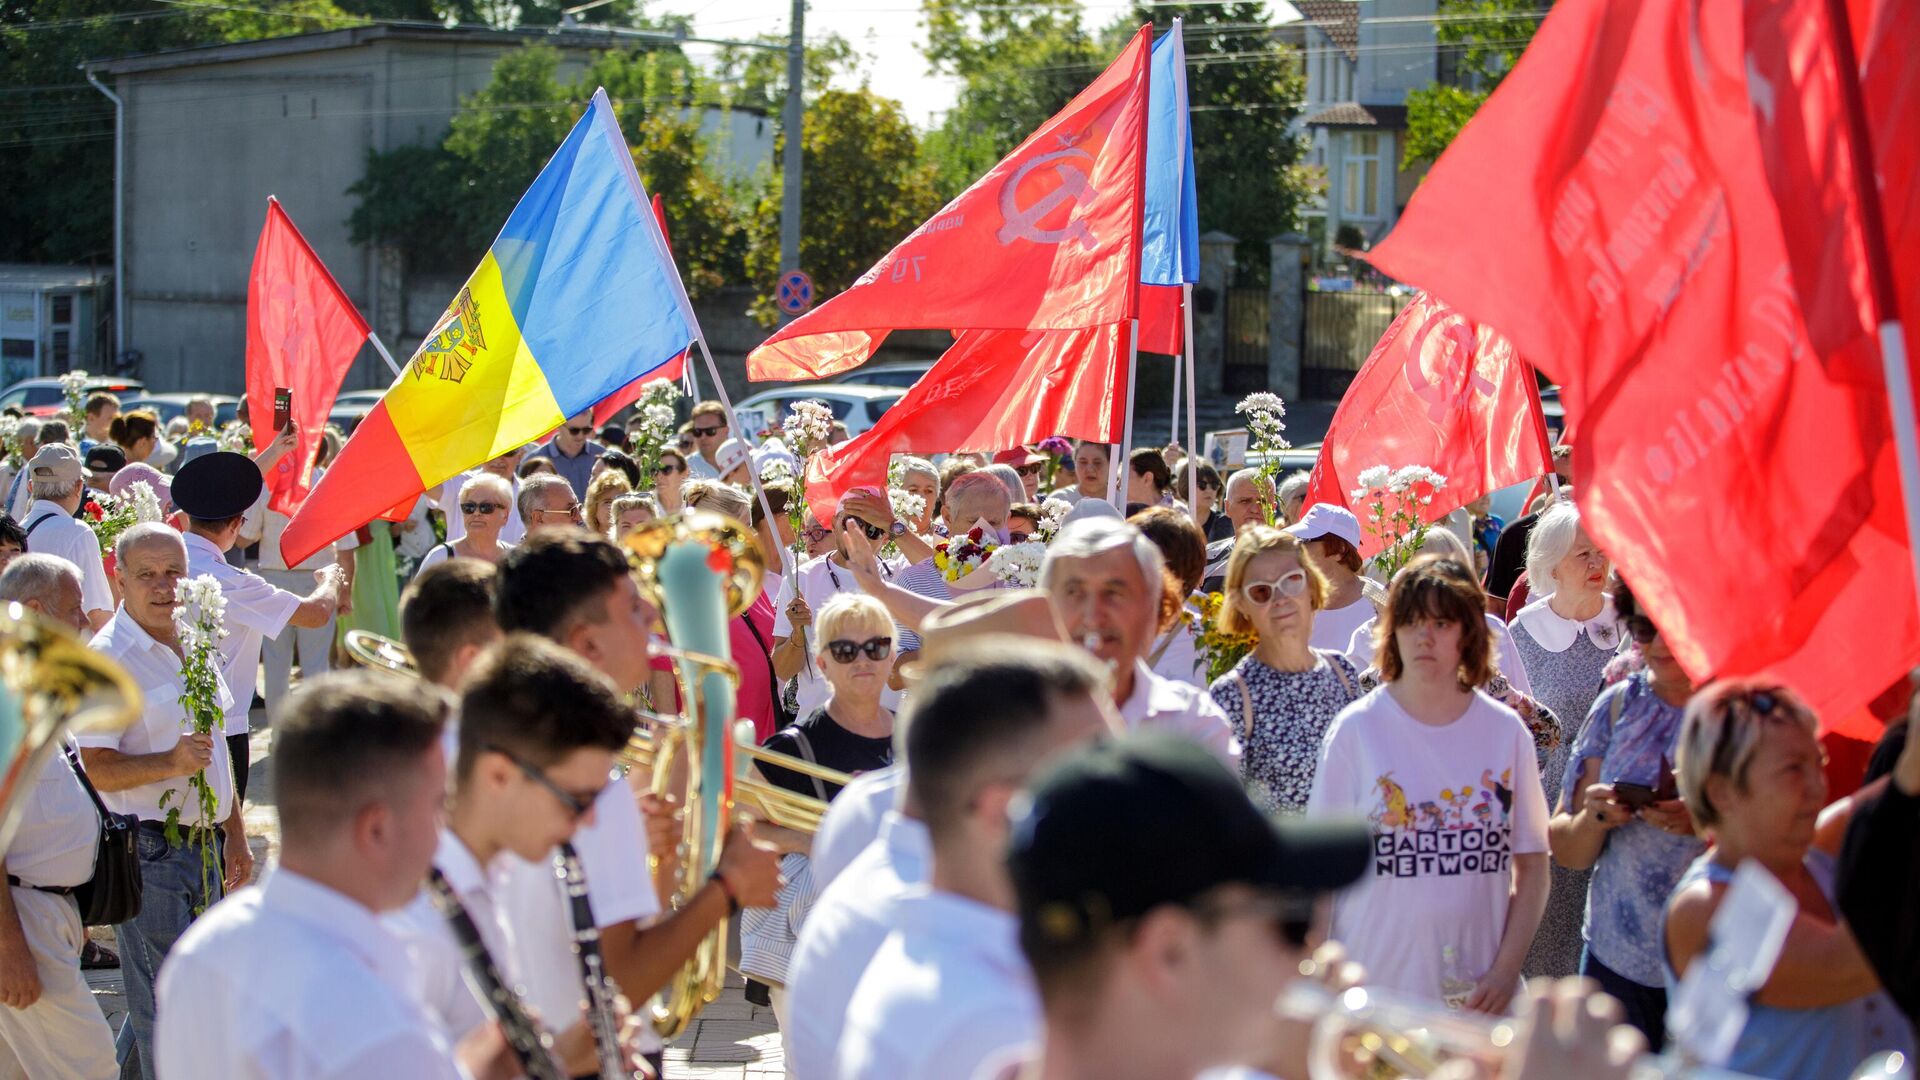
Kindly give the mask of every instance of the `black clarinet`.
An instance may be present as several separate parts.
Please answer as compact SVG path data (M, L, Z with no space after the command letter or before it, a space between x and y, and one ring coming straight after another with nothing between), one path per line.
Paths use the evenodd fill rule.
M585 875L577 853L570 843L562 842L554 857L555 871L565 885L573 928L573 946L580 966L589 1009L589 1019L596 1047L600 1080L633 1080L637 1073L629 1066L620 1035L622 1009L618 992L606 975L599 934L593 913Z
M450 927L463 954L463 976L468 986L492 1018L500 1024L506 1040L531 1080L570 1080L553 1056L551 1035L541 1028L503 979L476 926L441 871L436 867L431 869L427 880L429 898Z

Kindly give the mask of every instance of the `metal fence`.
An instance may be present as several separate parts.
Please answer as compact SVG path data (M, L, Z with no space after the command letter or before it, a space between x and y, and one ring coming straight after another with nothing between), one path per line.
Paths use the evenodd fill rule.
M1227 292L1223 319L1224 345L1224 389L1228 394L1236 395L1267 389L1270 333L1270 297L1266 288L1229 288Z
M1339 399L1377 342L1410 298L1374 289L1357 289L1350 291L1328 292L1309 290L1305 293L1302 362L1302 395L1308 398Z

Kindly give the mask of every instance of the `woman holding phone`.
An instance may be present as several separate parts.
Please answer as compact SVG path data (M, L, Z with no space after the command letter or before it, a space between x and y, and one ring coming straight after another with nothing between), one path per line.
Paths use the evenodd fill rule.
M1560 802L1550 824L1550 850L1561 867L1593 870L1586 898L1580 973L1594 979L1624 1006L1627 1019L1657 1051L1664 1041L1666 1002L1660 942L1664 903L1687 868L1707 847L1694 833L1687 807L1676 791L1673 769L1685 707L1695 688L1650 619L1640 611L1630 591L1616 577L1612 590L1614 610L1639 647L1647 667L1604 691L1595 702L1570 756Z

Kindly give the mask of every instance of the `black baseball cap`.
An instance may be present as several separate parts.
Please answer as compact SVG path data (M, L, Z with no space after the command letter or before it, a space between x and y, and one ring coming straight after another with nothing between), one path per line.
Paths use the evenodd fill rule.
M228 451L216 451L195 458L180 468L172 481L171 492L175 506L192 517L207 520L221 520L242 515L248 511L260 495L264 485L262 474L253 460L245 455Z
M1125 736L1093 746L1060 762L1037 779L1015 811L1008 856L1023 931L1066 941L1169 904L1185 905L1219 885L1240 884L1301 898L1303 917L1313 896L1349 885L1363 874L1371 857L1370 831L1363 820L1271 817L1254 804L1237 777L1208 750L1188 738L1152 732Z
M109 444L96 444L86 452L85 467L91 472L111 475L127 464L124 452L117 446Z

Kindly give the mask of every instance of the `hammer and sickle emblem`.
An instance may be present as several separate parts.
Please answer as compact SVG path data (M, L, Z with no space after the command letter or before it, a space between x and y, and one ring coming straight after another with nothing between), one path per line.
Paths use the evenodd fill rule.
M1413 393L1427 403L1429 420L1439 424L1452 410L1467 408L1473 395L1491 396L1496 388L1494 383L1481 374L1475 361L1476 335L1463 317L1452 311L1431 311L1415 332L1416 345L1404 366L1404 374Z
M1093 162L1093 155L1068 144L1066 148L1031 158L1019 168L1001 189L999 203L1004 222L996 237L1003 246L1020 237L1037 243L1058 244L1076 239L1088 250L1095 248L1099 242L1084 220L1071 220L1061 229L1043 229L1037 224L1063 203L1070 200L1080 203L1099 195L1082 168L1063 160L1075 158ZM1017 192L1022 181L1033 170L1051 162L1064 162L1052 166L1060 184L1030 206L1022 209L1018 204Z

